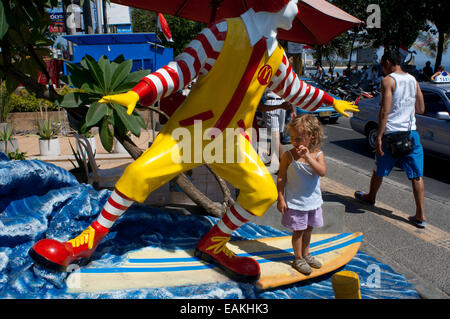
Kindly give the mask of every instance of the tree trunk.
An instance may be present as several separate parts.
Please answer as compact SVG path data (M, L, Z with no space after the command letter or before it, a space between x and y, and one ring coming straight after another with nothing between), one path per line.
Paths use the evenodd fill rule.
M224 196L223 206L225 210L229 207L233 205L234 205L234 201L232 197L231 193L224 179L223 179L219 176L211 169L209 165L206 165L206 166L210 172L216 179L221 189Z
M357 34L357 32L355 28L354 33L355 33L353 38L352 40L350 52L349 59L347 66L350 67L351 67L352 56L353 54L354 44L356 40Z
M83 9L84 25L85 33L88 34L94 34L93 24L91 8L91 0L85 0L83 3Z
M445 35L443 31L438 26L438 32L439 34L438 39L437 52L436 56L434 72L437 72L439 67L440 66L442 62L442 58L444 45Z
M107 8L106 1L104 0L102 0L102 4L103 20L103 33L107 34L108 32L109 34L109 29L107 15Z
M208 197L195 187L187 177L182 173L175 178L175 182L188 197L196 204L202 207L209 214L215 217L222 217L230 203L234 203L228 188L223 180L219 177L215 175L224 194L224 204L222 205L209 199ZM118 136L115 136L135 161L143 152L133 143L133 141L128 137L123 138Z

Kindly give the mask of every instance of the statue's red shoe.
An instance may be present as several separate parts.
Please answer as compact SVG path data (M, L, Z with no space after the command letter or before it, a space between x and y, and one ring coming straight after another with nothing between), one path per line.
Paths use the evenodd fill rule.
M51 268L55 268L59 270L64 270L69 265L83 259L89 259L101 241L108 234L108 229L102 226L99 223L95 222L83 231L80 235L75 238L63 243L52 239L43 239L35 244L30 251L30 255L34 260Z
M198 242L195 252L195 256L201 259L214 264L220 268L231 278L237 281L252 282L258 280L260 276L260 268L258 263L254 259L247 257L239 257L227 248L226 243L230 240L230 235L223 233L216 225Z

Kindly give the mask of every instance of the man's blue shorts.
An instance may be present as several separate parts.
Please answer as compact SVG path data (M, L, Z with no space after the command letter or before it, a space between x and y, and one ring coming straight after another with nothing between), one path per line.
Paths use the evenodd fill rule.
M417 131L411 131L410 136L412 140L413 144L413 151L409 154L405 156L398 158L393 158L389 150L387 150L386 144L383 139L382 148L385 156L379 156L377 153L375 159L376 171L376 176L381 177L388 176L393 168L396 164L405 171L409 179L419 178L423 176L423 165L424 161L423 150L422 146L420 142L420 137Z

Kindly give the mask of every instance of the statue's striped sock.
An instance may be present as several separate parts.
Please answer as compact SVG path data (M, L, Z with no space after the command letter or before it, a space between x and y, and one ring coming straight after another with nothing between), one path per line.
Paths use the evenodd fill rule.
M117 190L115 188L110 197L105 205L102 210L100 215L97 220L99 224L108 229L111 228L115 221L132 205L134 201L128 198Z
M224 233L229 235L235 230L239 228L246 223L255 216L246 210L241 206L237 203L236 203L230 207L222 218L217 224L218 228Z

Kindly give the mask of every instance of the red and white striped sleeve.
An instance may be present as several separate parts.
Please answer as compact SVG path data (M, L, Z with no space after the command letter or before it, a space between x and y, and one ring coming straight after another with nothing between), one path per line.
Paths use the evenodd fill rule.
M332 105L335 100L324 91L314 87L299 79L289 63L285 53L284 52L281 65L280 66L269 84L269 88L275 93L288 102L307 111L314 111L323 104Z
M162 98L166 97L175 92L182 89L198 76L205 76L213 66L222 49L226 35L227 29L226 21L222 20L214 23L201 31L189 44L183 52L176 57L174 61L143 78L132 90L139 95L141 104L150 105Z

